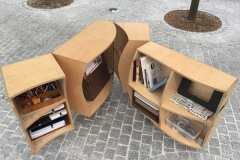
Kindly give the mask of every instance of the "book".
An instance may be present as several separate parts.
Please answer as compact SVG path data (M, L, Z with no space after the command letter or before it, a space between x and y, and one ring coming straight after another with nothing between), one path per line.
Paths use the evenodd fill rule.
M139 68L140 62L139 58L137 58L136 61L136 82L140 81L140 75L139 70L140 66Z
M200 105L185 97L181 95L176 92L177 93L175 93L168 99L170 100L177 105L181 106L183 108L197 117L203 120L203 121L207 121L208 117L209 117L214 113L212 112L206 108Z
M57 122L61 120L63 120L67 118L66 113L65 115L61 115L53 117L51 117L55 119L51 119L50 116L46 116L41 118L35 122L29 127L28 128L29 130L34 131L38 130L45 127Z
M163 85L167 83L169 76L160 81L151 88L150 87L149 92L152 92Z
M133 63L133 75L132 80L135 81L136 81L136 60L134 60Z
M101 64L102 60L102 55L99 56L94 60L89 63L86 69L84 77L87 77Z
M156 105L150 101L145 98L146 97L141 96L138 92L134 92L134 96L142 101L148 105L152 108L157 111L159 110L157 105Z
M83 93L87 101L93 101L98 95L104 87L108 82L110 80L110 76L108 70L107 64L104 58L104 56L102 60L102 61L98 67L88 76L84 78L83 79L82 83Z
M135 102L136 102L149 111L153 114L157 116L159 115L158 111L149 106L145 103L139 99L135 97Z
M146 64L147 76L149 84L149 88L152 88L155 84L159 82L163 79L164 79L163 69L162 68L161 64L156 61L152 59L150 60L152 61L150 61Z
M141 57L140 58L141 62L141 66L143 75L144 86L147 87L147 83L146 78L147 78L145 73L146 73L145 69L146 71L146 65L150 60L151 62L151 58L147 56L143 56Z
M53 124L40 129L35 131L29 130L30 137L33 139L34 139L50 132L66 125L66 124L65 120L61 120L61 121L54 123Z
M154 114L139 104L135 101L134 103L135 107L145 114L158 123L159 119L159 116L154 115Z

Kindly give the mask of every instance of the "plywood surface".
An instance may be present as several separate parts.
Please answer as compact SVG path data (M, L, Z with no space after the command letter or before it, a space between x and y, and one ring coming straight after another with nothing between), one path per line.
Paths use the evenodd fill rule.
M128 40L135 40L150 41L150 33L149 24L147 23L133 23L119 22L114 23L116 24L123 29L126 33L128 37Z
M2 67L2 73L8 97L12 98L18 95L23 92L45 83L53 81L64 78L65 76L63 72L58 64L52 55L53 54L48 54L41 56L37 57L23 61L12 64L5 66Z
M196 81L200 83L213 88L219 91L226 92L232 85L234 83L237 81L237 78L230 75L212 67L200 62L183 55L176 52L153 42L148 42L148 43L138 48L138 52L139 51L157 60L176 71L177 72L185 77L190 79L191 80Z
M102 20L97 20L93 22L93 23L83 30L69 40L52 53L56 54L70 58L75 60L80 61L87 63L91 62L93 60L100 54L106 50L111 44L113 42L116 35L116 28L113 22Z

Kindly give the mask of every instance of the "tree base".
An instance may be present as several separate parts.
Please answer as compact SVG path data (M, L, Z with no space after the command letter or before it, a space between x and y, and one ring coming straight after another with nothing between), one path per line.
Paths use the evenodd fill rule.
M41 9L51 9L63 7L68 5L72 3L75 0L28 0L27 3L30 7Z
M175 10L167 13L164 17L165 22L166 22L173 27L176 28L187 31L196 32L209 32L214 31L220 28L222 24L221 20L217 17L209 13L198 11L197 14L195 22L187 20L187 18L189 10Z

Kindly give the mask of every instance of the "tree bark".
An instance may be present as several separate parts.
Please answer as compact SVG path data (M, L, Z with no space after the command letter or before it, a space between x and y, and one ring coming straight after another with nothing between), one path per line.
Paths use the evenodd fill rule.
M191 3L190 9L189 12L187 19L191 21L195 22L197 13L200 0L192 0Z

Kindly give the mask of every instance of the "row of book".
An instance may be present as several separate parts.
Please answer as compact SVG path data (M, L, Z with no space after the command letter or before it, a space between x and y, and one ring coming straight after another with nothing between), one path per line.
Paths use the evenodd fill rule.
M134 106L139 109L139 110L147 115L152 119L157 122L159 121L159 110L158 106L153 103L145 98L146 97L141 96L138 92L134 92Z
M107 83L109 81L110 77L108 69L107 64L103 55L100 55L94 60L88 64L87 68L83 77L82 87L84 96L87 101L93 101L97 96L103 88Z
M164 77L164 74L162 65L156 61L145 55L141 55L133 61L133 81L140 82L147 88L149 88L150 93L151 92L158 88L167 82L168 78L169 77Z
M50 132L66 125L66 120L68 119L67 115L67 111L64 104L61 104L55 107L55 108L48 112L31 125L28 129L29 131L30 137L33 139L37 138Z

